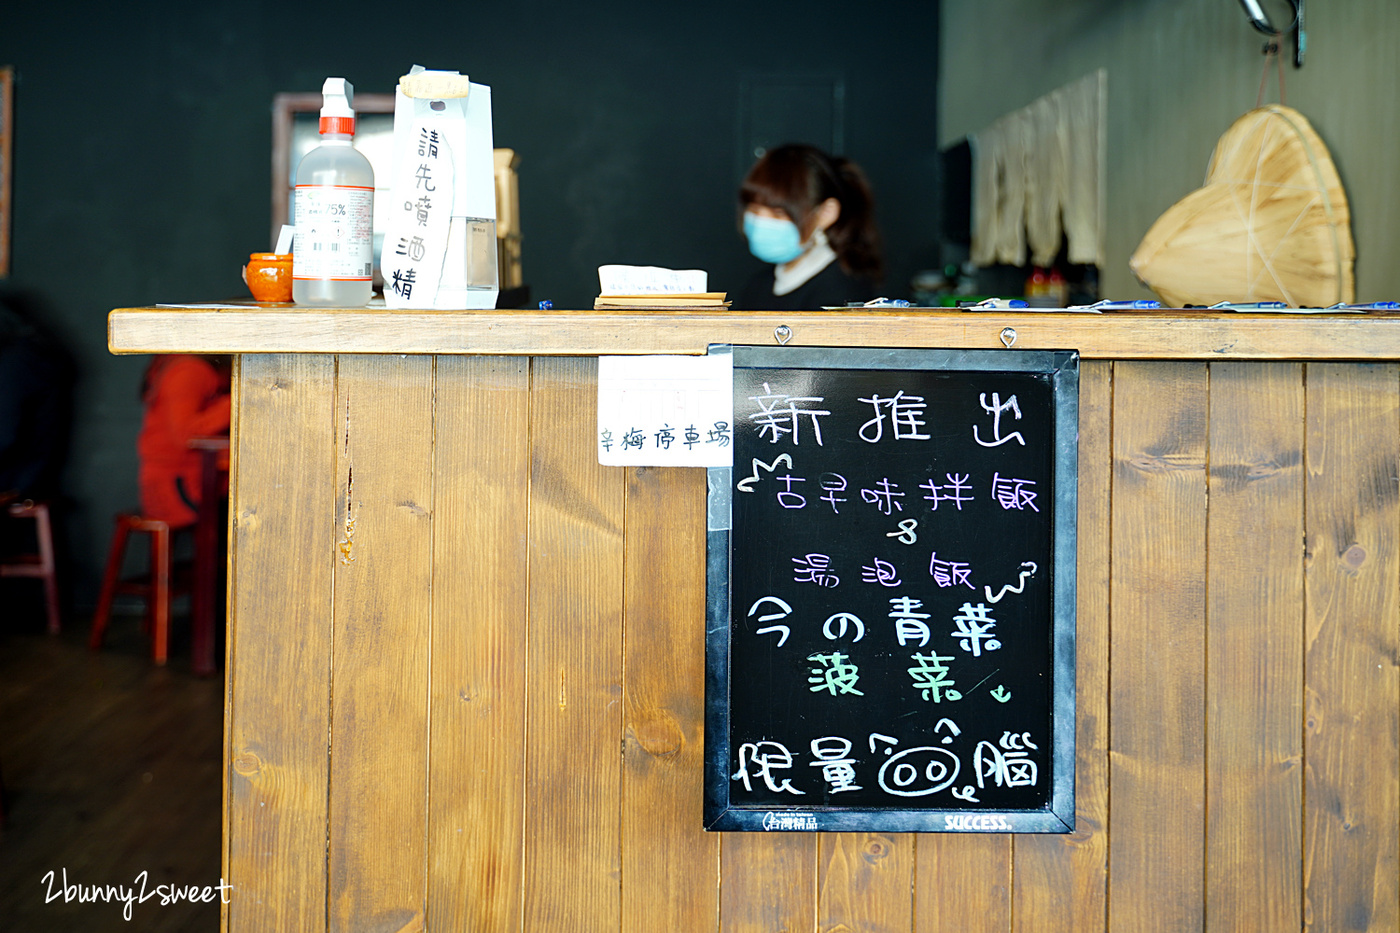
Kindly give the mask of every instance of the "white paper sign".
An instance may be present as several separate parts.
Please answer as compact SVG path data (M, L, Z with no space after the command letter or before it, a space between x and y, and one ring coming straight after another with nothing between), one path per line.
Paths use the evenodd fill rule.
M381 254L385 301L390 308L449 309L494 309L499 292L494 229L496 214L490 87L469 82L468 96L437 99L408 97L402 85L395 90L392 191ZM415 64L409 75L444 76L462 83L459 72L428 71Z
M433 308L442 274L455 187L453 152L447 140L447 120L429 114L426 118L414 121L407 135L413 143L408 152L415 158L401 158L396 162L391 190L396 194L394 204L390 207L381 256L385 300L389 308Z
M630 466L727 466L732 464L732 356L726 354L710 356L608 356L599 358L598 383L598 460L603 465Z

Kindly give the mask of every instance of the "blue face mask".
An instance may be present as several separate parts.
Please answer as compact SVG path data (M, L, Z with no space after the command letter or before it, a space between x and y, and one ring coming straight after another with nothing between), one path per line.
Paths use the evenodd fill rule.
M797 225L791 221L762 216L746 211L743 217L743 228L751 253L763 262L780 265L798 258L804 252Z

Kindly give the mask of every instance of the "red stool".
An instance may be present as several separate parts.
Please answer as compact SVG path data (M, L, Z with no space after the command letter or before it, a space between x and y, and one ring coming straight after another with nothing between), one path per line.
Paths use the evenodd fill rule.
M47 613L47 626L50 634L58 634L60 630L60 610L58 598L51 517L47 503L24 500L6 505L6 513L12 518L33 520L35 524L36 552L15 555L0 562L0 578L36 578L43 582Z
M155 664L164 665L167 659L171 599L186 592L188 588L174 584L172 569L172 531L166 522L131 513L122 513L117 515L102 587L94 614L88 646L95 651L100 650L104 633L107 627L114 597L118 594L138 595L146 600L146 629L152 639L152 654ZM129 536L134 532L150 534L150 573L143 579L123 580L122 573Z

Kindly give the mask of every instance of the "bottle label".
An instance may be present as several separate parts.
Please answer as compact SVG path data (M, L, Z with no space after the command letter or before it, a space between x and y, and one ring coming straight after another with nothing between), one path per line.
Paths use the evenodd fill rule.
M370 281L373 270L373 188L356 186L297 185L295 189L295 222L293 278L299 280Z

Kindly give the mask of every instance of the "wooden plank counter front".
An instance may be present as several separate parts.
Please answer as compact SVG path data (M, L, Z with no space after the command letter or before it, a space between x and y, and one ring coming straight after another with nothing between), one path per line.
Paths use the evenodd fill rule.
M235 353L225 816L227 931L982 931L1397 930L1400 916L1400 317L1385 315L838 313L834 314L324 311L230 306L115 310L109 320L112 351ZM1078 560L1077 832L1070 836L703 833L702 828L705 471L600 467L594 454L597 354L703 352L707 343L768 343L785 323L795 346L1000 347L1009 326L1017 348L1081 350Z

